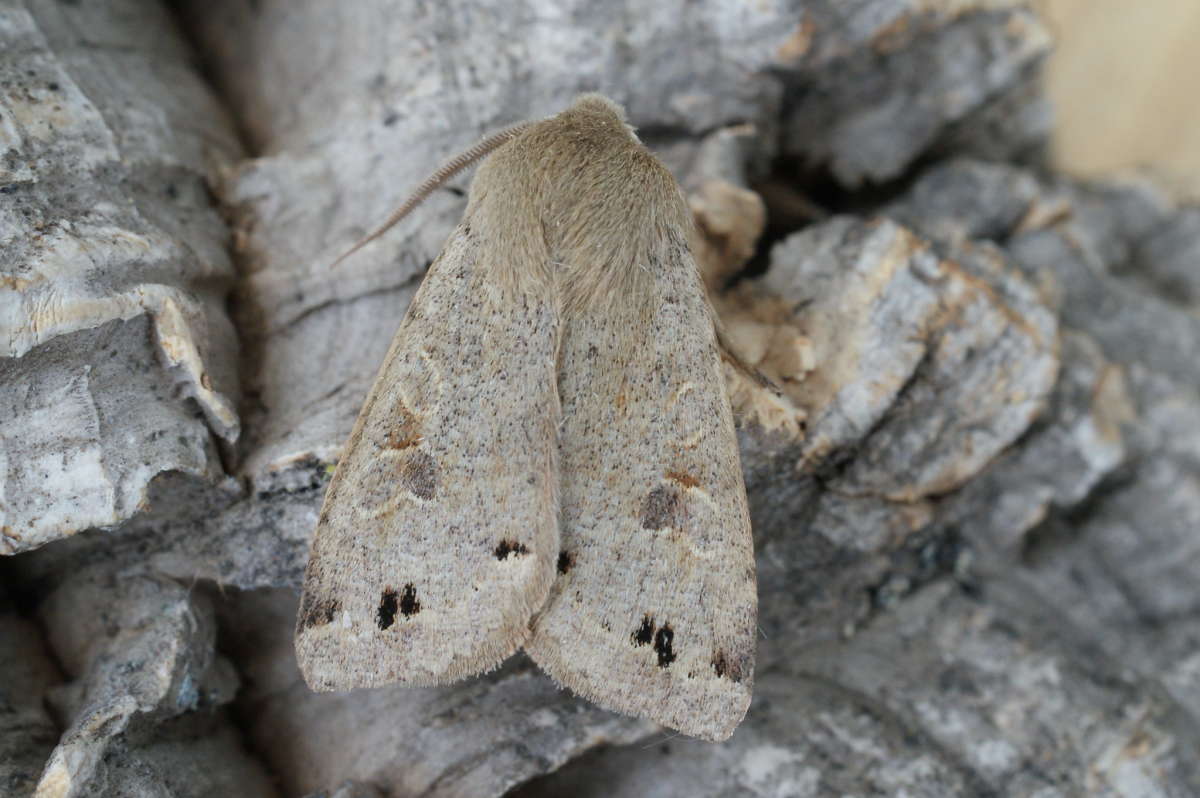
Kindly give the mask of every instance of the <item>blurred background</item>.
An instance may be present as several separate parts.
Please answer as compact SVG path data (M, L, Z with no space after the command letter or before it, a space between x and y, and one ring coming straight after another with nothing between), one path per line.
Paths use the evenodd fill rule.
M1197 80L1200 74L1200 2L1193 0L1043 0L1043 11L1051 21L1058 43L1047 72L1047 90L1057 110L1057 129L1054 143L1055 155L1062 168L1079 175L1094 175L1146 167L1172 188L1193 198L1200 197L1200 104L1197 100Z

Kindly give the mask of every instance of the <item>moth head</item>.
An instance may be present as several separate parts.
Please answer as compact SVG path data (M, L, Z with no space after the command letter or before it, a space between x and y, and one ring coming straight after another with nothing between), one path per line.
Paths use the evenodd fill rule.
M579 95L572 104L569 110L579 110L603 113L609 113L616 116L621 123L626 123L627 119L624 108L614 101L599 93L591 92Z
M582 114L594 117L606 123L622 126L629 135L636 140L635 128L628 123L625 109L619 104L604 95L592 92L579 95L564 113L569 114Z

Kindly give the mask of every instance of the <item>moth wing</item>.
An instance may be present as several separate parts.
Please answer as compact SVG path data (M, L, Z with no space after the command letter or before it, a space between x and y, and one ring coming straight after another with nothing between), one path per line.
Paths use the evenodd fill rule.
M553 576L559 540L555 499L557 401L555 357L557 314L547 292L528 291L502 297L495 276L499 255L482 244L466 220L452 235L413 299L353 431L328 490L311 546L296 633L297 658L306 681L315 689L345 689L398 682L411 685L444 683L493 667L516 650L527 637L530 617L545 601Z
M525 650L557 681L599 705L624 713L646 717L698 738L725 740L745 715L752 693L757 604L753 549L742 471L709 305L685 239L666 233L660 249L638 266L650 274L638 296L569 314L564 320L559 379L563 418L560 429L561 550L556 581Z

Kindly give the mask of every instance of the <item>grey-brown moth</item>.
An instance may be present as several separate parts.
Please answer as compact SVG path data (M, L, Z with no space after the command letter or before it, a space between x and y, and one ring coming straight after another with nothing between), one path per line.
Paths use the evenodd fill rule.
M744 485L713 315L688 243L693 220L672 174L639 142L618 104L592 93L551 118L509 130L469 156L491 149L472 182L467 209L412 300L353 430L327 492L311 546L296 634L299 667L312 689L444 684L493 668L522 647L555 681L605 708L654 720L701 739L725 740L745 715L752 693L756 622L754 558Z

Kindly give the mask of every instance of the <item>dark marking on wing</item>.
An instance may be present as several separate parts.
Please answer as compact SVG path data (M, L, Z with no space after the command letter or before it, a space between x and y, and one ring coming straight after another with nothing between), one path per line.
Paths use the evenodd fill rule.
M742 667L742 663L730 659L723 650L718 650L715 654L711 663L715 673L720 678L727 678L736 683L741 682L743 676Z
M419 498L429 500L436 495L438 480L438 467L433 458L424 452L415 450L410 453L401 466L400 471L400 482L403 487Z
M657 632L654 637L654 648L658 657L658 666L664 668L669 666L676 658L672 648L674 634L673 630L669 624L664 624Z
M574 566L574 557L567 552L561 551L558 556L557 561L557 571L560 575L565 574Z
M395 420L384 432L382 446L389 449L402 450L419 445L422 439L417 419L409 409L399 402L394 409L396 416Z
M682 498L676 489L665 486L659 486L650 491L643 502L640 514L640 524L643 529L651 530L678 527L683 513Z
M377 613L376 621L379 629L384 630L388 628L393 624L398 607L398 598L397 593L394 589L388 588L383 591Z
M404 586L399 605L400 612L407 618L420 612L421 608L421 603L417 600L415 587L411 583Z
M686 489L699 487L700 483L698 479L688 473L680 471L668 471L665 475L666 478L680 485Z
M381 597L381 601L377 611L377 625L382 630L386 629L393 625L397 611L407 618L418 613L422 607L417 599L415 587L410 583L405 585L400 593L391 588L385 589Z
M310 591L304 590L300 614L302 619L302 625L304 629L325 625L333 621L337 613L341 608L340 603L337 599L329 598L315 598Z
M632 642L636 646L642 646L650 644L654 638L655 628L654 619L649 615L645 615L642 623L638 630L631 635Z
M525 545L515 541L503 540L495 548L494 553L497 560L504 560L510 556L521 556L529 553L528 549Z

